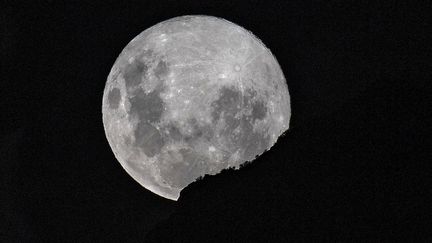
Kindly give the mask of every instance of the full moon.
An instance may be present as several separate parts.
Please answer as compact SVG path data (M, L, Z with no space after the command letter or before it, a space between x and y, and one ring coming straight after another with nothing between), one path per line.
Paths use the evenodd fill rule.
M145 188L163 197L173 200L178 200L182 189L199 178L207 174L214 175L228 168L240 168L241 164L253 160L274 145L279 137L288 129L291 113L289 92L283 73L276 59L269 49L255 36L249 31L223 18L197 15L176 17L157 24L147 29L134 38L122 51L110 71L103 94L102 109L103 123L107 139L115 156L127 173Z

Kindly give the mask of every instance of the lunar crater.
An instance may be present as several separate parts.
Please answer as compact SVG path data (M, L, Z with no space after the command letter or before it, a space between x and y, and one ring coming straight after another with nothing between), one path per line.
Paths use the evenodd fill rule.
M195 180L207 174L215 174L224 169L237 167L246 161L251 161L274 145L278 136L288 129L290 113L289 95L284 77L276 60L269 50L250 32L226 20L208 16L186 16L167 20L148 29L136 37L127 45L118 58L111 71L104 94L103 111L103 121L109 143L116 157L129 174L144 187L166 198L177 200L182 189Z

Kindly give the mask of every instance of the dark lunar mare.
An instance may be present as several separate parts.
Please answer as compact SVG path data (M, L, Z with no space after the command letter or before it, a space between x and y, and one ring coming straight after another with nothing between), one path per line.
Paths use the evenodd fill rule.
M138 123L136 128L134 132L135 138L135 145L141 149L148 157L152 157L159 153L164 144L164 141L161 135L157 129L152 125L146 122L140 122Z
M129 99L131 105L130 108L130 117L136 116L139 121L134 132L135 138L135 145L139 147L147 156L152 157L160 152L165 143L163 138L158 129L155 128L152 124L159 121L164 110L164 103L159 93L162 92L163 88L159 87L147 94L142 89L138 89L135 95Z
M136 90L136 94L129 99L131 105L130 108L130 115L136 115L140 121L155 122L159 121L162 114L164 110L164 102L160 96L161 88L157 88L149 93L147 95L144 90L140 89Z
M117 109L119 105L121 98L121 94L119 89L118 88L114 88L109 92L108 97L108 103L110 108L113 109Z
M159 121L162 115L164 106L163 100L162 100L159 95L162 90L158 88L151 92L147 94L141 89L139 89L135 96L129 99L131 105L130 108L130 117L136 116L139 121L134 132L135 138L135 145L140 148L147 156L152 157L160 152L165 143L163 138L159 131L153 124Z
M169 70L169 68L166 62L162 60L160 60L157 65L154 69L154 74L157 78L162 79L168 74Z
M258 155L265 151L270 141L270 136L264 132L266 131L254 131L254 125L257 120L261 120L267 116L267 108L264 101L254 98L258 95L255 90L247 89L243 95L241 91L234 87L227 87L225 86L220 88L218 98L211 103L212 111L212 118L215 125L222 119L225 121L225 125L219 132L221 136L229 138L228 142L233 152L242 149L244 159L249 160L253 159ZM239 128L240 132L235 132L237 128ZM250 111L249 113L244 111Z
M135 58L133 62L129 64L129 63L126 64L122 72L127 90L130 91L134 89L136 87L142 82L142 78L145 77L149 68L145 62L143 60L152 58L153 52L154 51L148 50L144 50L137 56Z
M137 118L138 122L134 131L135 141L135 146L139 148L149 157L153 157L157 154L159 154L166 141L154 124L160 121L160 119L164 110L164 104L163 100L160 96L160 93L164 91L165 88L161 79L169 70L165 62L160 61L154 71L159 80L159 83L155 89L148 93L147 93L138 85L143 81L142 78L147 76L146 75L148 68L144 62L138 57L134 62L126 66L124 72L125 83L129 96L130 108L129 115L130 119ZM148 57L152 53L148 51L143 53L140 57L144 56Z
M143 76L144 78L148 69L147 65L141 60L135 60L130 64L126 65L125 69L124 70L123 75L125 82L126 87L129 91L130 90L134 88L140 84Z
M267 108L262 100L257 100L259 101L255 101L252 105L252 119L255 120L261 120L265 117L267 112Z

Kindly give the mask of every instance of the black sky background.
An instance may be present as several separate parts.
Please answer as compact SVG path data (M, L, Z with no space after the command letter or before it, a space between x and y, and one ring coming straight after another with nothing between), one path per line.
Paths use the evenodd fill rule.
M27 2L5 1L0 2L1 93L0 242L166 242L219 241L252 242L257 241L278 242L324 240L379 242L393 240L431 241L432 218L431 149L430 89L432 64L431 59L432 10L430 4L417 5L395 1L161 1L87 2L78 4L44 1ZM175 202L160 197L144 189L125 172L115 158L106 140L102 122L101 103L106 79L115 60L130 40L144 30L161 21L185 14L201 14L222 17L251 31L263 41L276 57L284 72L291 97L292 115L290 129L273 148L254 162L237 171L228 170L194 183L182 191L179 201Z

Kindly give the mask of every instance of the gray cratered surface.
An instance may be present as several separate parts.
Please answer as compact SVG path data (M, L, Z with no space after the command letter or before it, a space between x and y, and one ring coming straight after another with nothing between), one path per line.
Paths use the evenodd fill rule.
M291 112L290 107L290 99L285 79L279 65L269 49L249 31L224 19L207 16L181 16L162 22L146 30L133 39L123 50L111 70L105 88L102 107L104 128L110 145L116 157L126 171L143 186L153 192L168 199L177 200L182 189L192 182L206 174L215 174L224 169L232 167L237 168L246 161L250 161L274 145L278 137L288 129Z

